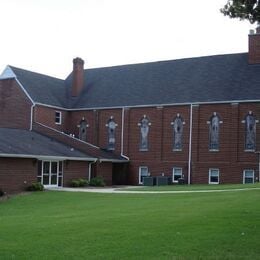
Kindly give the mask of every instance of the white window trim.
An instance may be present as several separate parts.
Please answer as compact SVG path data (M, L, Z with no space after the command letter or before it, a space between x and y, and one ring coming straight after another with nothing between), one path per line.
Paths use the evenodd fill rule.
M55 111L55 124L60 125L62 124L62 112L60 111ZM59 113L59 122L56 122L56 117L57 119L56 114L57 113Z
M58 186L59 182L59 178L60 176L62 180L61 187L63 187L63 170L64 168L63 161L51 160L43 160L41 164L42 164L41 167L41 183L42 185L43 183L44 187L60 187ZM57 163L57 184L55 185L50 184L51 175L51 171L52 163L55 163L53 162ZM43 178L44 162L49 162L49 183L48 185L44 185L43 182ZM60 161L62 164L61 168L62 166L61 177L59 174L60 170L59 166L60 168Z
M253 180L252 184L254 184L255 180L255 171L252 169L246 169L244 170L243 171L243 184L247 184L245 182L245 172L248 171L252 171L253 173Z
M175 174L174 176L175 170L181 170L181 179L183 176L183 172L181 167L173 167L172 174L172 182L174 183L178 183L178 180L174 180L174 178Z
M209 169L208 182L210 184L219 184L220 176L220 170L217 168L211 168ZM211 177L211 171L218 171L218 182L212 182L210 181Z
M139 183L139 184L143 184L143 182L141 182L141 169L143 168L147 169L148 175L146 176L149 176L149 170L147 166L140 166L139 169L139 181L138 179Z

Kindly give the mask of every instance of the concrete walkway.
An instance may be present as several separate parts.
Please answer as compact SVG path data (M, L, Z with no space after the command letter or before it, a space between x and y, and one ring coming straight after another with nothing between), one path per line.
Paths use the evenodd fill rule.
M260 190L260 188L248 188L232 189L212 190L204 190L174 191L145 191L139 190L141 191L135 191L123 190L121 189L134 188L140 188L140 189L144 186L126 186L118 188L108 187L96 188L92 187L80 188L72 188L62 187L48 188L47 190L63 191L78 192L102 193L126 194L175 194L196 193L202 193L223 192L228 192L241 191L256 190Z

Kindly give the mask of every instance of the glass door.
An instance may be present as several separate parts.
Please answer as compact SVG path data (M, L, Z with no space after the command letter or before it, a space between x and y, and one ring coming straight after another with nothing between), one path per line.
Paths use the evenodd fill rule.
M58 186L58 175L59 171L58 162L56 161L43 161L42 164L42 184L45 186Z

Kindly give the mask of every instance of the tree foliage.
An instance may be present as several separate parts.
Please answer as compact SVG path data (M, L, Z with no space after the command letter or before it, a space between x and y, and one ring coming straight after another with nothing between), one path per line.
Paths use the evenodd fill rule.
M247 20L252 24L256 22L260 23L260 0L228 0L227 4L221 9L220 10L225 16L229 16L231 18L238 18L241 20Z

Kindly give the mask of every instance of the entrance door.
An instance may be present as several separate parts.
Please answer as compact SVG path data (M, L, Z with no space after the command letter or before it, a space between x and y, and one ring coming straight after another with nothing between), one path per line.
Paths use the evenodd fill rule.
M42 164L42 184L45 186L58 186L58 174L59 172L58 161L43 161Z

